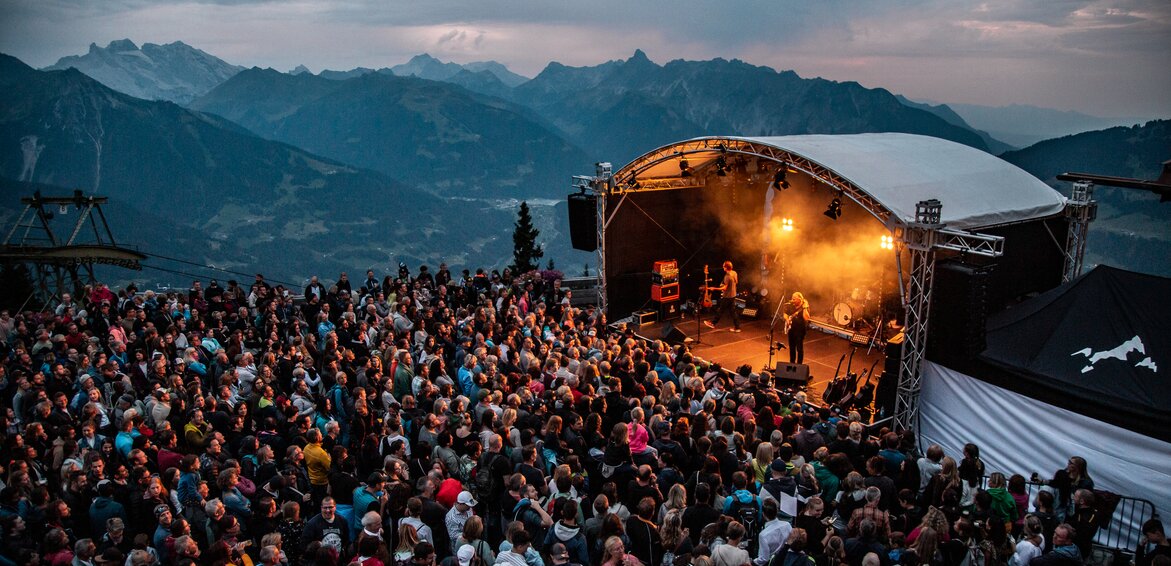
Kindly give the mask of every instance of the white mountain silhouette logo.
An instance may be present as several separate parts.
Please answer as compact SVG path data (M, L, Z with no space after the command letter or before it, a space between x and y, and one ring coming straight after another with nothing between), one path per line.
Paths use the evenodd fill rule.
M1081 373L1086 373L1094 369L1097 362L1109 359L1116 359L1129 364L1129 357L1132 352L1136 352L1144 357L1133 367L1146 367L1157 374L1157 366L1153 359L1146 355L1145 347L1140 337L1136 336L1109 350L1097 351L1087 348L1074 352L1070 357L1081 355L1087 358L1089 364L1082 368Z

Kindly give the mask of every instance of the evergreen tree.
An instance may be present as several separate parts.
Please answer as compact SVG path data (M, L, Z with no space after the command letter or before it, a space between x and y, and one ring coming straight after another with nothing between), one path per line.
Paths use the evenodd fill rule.
M518 214L518 218L514 226L513 243L514 243L513 262L510 267L515 274L522 274L536 269L539 265L538 261L544 254L542 247L536 244L540 232L533 226L532 217L526 201L522 201Z

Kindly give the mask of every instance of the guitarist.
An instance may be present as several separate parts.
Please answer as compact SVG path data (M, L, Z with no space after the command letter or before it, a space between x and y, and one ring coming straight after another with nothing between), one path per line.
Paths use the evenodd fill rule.
M737 294L738 278L737 272L733 270L733 265L731 261L725 261L722 266L725 273L724 279L720 286L707 289L711 291L722 291L716 316L712 321L703 321L708 328L715 328L725 311L729 311L733 324L732 332L737 333L741 332L739 318L734 301Z
M804 353L803 344L808 327L810 305L801 292L794 292L785 309L786 331L788 338L788 342L791 364L803 364Z

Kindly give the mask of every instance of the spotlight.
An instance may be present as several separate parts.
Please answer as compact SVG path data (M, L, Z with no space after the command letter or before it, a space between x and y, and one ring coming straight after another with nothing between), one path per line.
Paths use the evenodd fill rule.
M775 173L772 185L774 189L778 190L788 189L791 185L786 179L787 174L786 170L786 166L782 164L782 167Z
M679 166L681 173L681 177L690 177L691 173L689 163L686 157L681 157L679 164Z
M636 190L641 188L641 184L637 181L636 175L632 174L628 182L629 189Z
M890 250L894 249L893 237L884 234L881 238L881 242L880 247L886 250Z
M782 230L786 232L790 232L794 230L794 226L793 219L789 218L782 218Z
M725 157L721 155L717 157L715 163L716 171L716 175L722 177L727 175L728 166Z
M835 196L831 201L826 210L823 214L832 220L836 220L842 216L842 201L839 196Z

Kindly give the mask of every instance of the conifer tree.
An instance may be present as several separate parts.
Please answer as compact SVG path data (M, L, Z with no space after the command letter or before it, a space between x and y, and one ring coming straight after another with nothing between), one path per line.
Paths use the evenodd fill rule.
M540 231L534 227L531 214L526 201L522 201L518 213L518 218L514 226L513 240L514 246L513 263L510 267L515 274L523 274L538 268L540 258L544 255L543 248L536 243Z

